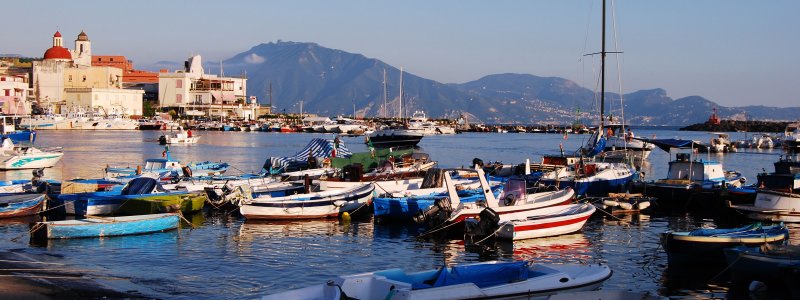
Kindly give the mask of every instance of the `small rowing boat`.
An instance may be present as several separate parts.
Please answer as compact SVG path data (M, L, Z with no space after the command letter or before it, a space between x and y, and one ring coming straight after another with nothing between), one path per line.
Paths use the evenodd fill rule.
M37 222L32 230L32 239L36 240L78 238L86 238L131 235L141 234L164 231L178 228L180 218L178 214L174 213L141 215L118 217L91 218L76 220L53 221L43 222Z

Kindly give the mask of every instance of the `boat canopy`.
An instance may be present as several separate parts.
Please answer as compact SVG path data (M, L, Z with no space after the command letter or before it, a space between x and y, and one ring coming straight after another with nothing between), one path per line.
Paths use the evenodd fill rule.
M132 179L122 190L121 193L123 195L138 195L151 194L154 192L165 192L165 190L157 180L153 178L143 177Z
M293 163L303 162L307 162L309 157L309 153L316 158L326 158L333 157L335 140L330 140L318 138L313 138L305 148L293 156L287 157L271 157L267 159L263 167L266 172L275 173L280 173ZM350 157L353 153L340 141L336 149L335 157Z
M707 146L700 143L692 140L670 139L659 139L637 138L633 138L635 139L654 144L661 149L668 152L673 148L684 149L688 149L692 148L697 149L706 149Z

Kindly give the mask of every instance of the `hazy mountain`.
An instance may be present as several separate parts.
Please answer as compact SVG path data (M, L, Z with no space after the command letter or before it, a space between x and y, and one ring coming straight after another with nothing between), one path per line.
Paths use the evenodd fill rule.
M246 74L248 78L248 94L257 95L261 104L269 103L269 84L272 83L272 103L278 112L299 112L301 100L304 111L329 116L352 115L354 106L359 116L382 116L383 96L383 69L387 72L388 116L398 115L400 76L400 70L379 60L358 54L323 47L313 43L289 42L279 41L258 45L223 62L225 74ZM407 116L416 110L425 110L429 117L455 117L463 113L488 123L570 123L577 120L590 124L596 123L599 101L593 91L566 79L554 77L542 77L526 74L499 74L486 76L474 81L458 84L444 84L405 72L403 76L404 106ZM663 89L639 90L624 96L625 116L629 124L670 125L683 125L706 121L716 106L718 115L722 118L774 120L792 120L800 118L800 107L780 108L759 106L737 107L724 107L700 96L671 99ZM606 93L606 112L616 116L621 115L619 94ZM219 63L205 62L207 70L217 70ZM174 62L158 62L167 67Z

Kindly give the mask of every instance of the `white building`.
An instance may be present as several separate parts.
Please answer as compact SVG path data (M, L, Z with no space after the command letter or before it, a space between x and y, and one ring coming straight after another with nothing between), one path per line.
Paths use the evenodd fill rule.
M179 109L178 114L201 116L219 116L229 118L255 119L259 114L260 105L249 100L247 96L246 78L232 77L222 77L211 74L205 74L202 64L201 55L195 55L186 62L184 70L179 70L173 73L159 72L159 107L174 107Z

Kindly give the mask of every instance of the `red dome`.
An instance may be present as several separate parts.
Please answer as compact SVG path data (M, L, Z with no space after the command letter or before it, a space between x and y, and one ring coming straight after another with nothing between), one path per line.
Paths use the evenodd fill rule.
M54 37L62 37L61 33L59 31L56 31L55 35L54 33Z
M44 54L44 59L59 59L72 60L72 58L71 54L69 50L63 47L58 46L54 46L46 51Z

